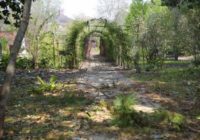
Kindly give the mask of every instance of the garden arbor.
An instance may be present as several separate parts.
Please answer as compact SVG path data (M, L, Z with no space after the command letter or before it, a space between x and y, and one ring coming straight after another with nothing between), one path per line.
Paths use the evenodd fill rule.
M128 38L122 27L113 22L110 22L105 19L99 18L101 19L93 19L86 21L74 21L74 22L71 27L67 36L67 44L66 51L68 55L66 57L68 66L72 68L76 68L79 66L80 62L87 58L88 49L89 49L88 43L89 43L91 37L95 37L98 38L98 46L100 49L100 55L104 56L108 60L124 67L128 67L128 63L130 63L130 44Z

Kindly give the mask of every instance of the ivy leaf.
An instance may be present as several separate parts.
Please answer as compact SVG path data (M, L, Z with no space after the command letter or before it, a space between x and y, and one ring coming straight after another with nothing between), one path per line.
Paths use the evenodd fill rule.
M9 14L9 10L6 9L2 11L2 12L4 16L9 16L10 12Z
M7 5L5 1L0 1L0 7L4 9L5 7L6 9Z
M7 19L5 19L4 22L6 24L11 24L11 22Z

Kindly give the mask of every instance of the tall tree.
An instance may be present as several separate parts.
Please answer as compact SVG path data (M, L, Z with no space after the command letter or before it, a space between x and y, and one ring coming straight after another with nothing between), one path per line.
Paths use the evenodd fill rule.
M60 1L59 0L55 2L56 1L48 0L38 0L40 1L36 1L32 6L32 17L30 21L29 27L27 32L27 36L26 36L30 43L30 46L28 47L28 51L32 57L33 66L34 68L38 68L39 59L41 47L41 38L44 37L47 32L51 31L51 29L50 29L53 23L54 20L55 22L57 17L58 17L60 5Z
M0 41L0 63L1 65L2 55L2 46Z
M124 18L126 15L128 7L128 0L100 0L98 4L98 8L97 10L99 11L97 11L100 17L115 21L120 24L123 24L125 19Z
M163 5L165 5L171 7L180 7L181 5L185 5L189 8L192 8L196 6L196 5L200 5L200 1L198 0L161 0ZM155 0L151 0L153 1Z
M145 23L144 23L146 15L148 10L148 5L150 5L142 0L133 0L130 6L129 12L127 17L126 18L126 25L129 33L131 37L133 49L134 53L139 56L139 51L142 51L143 59L144 62L144 52L143 48L140 47L140 43L139 40L144 31Z
M10 94L11 88L11 83L13 78L15 74L15 68L17 56L21 47L22 41L24 37L25 33L27 29L30 17L31 6L32 4L32 0L25 0L24 3L22 13L22 17L20 21L20 25L14 42L13 47L12 46L10 57L6 71L5 80L3 85L2 90L0 93L0 138L4 137L3 136L3 131L5 115L6 107L8 99ZM11 1L5 1L5 4L9 5L10 4L9 2Z
M179 32L180 34L179 29L179 24L181 16L180 10L179 9L175 7L176 8L172 8L171 11L172 21L171 19L172 23L172 29L173 29L172 31L173 33L171 37L172 37L172 45L171 43L173 50L174 59L177 61L180 53L180 48L179 43L180 45L179 41L180 43L179 36Z

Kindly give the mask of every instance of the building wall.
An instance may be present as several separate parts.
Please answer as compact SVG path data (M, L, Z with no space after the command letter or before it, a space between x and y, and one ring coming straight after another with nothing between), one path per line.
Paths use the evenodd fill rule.
M14 42L16 36L16 32L12 32L0 31L0 38L2 38L6 39L8 43L7 46L9 49L11 48ZM24 38L22 44L21 48L24 49L27 47L25 39Z

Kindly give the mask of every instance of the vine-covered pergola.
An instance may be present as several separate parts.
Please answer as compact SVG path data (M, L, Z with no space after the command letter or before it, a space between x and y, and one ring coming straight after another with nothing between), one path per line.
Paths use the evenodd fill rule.
M68 55L66 58L70 68L75 68L79 67L80 62L81 62L86 59L88 44L89 39L91 36L100 38L100 55L104 56L105 57L110 61L115 63L115 64L127 67L128 62L130 62L130 50L130 44L126 34L122 28L122 27L113 22L108 21L105 19L99 18L101 19L93 19L86 21L74 21L74 22L69 30L66 40L67 44L66 47L66 51Z

